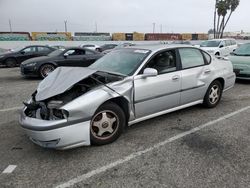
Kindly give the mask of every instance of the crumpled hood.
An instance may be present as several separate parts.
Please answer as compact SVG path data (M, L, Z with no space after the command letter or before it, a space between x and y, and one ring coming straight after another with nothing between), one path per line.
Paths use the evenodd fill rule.
M48 61L53 58L46 56L40 56L42 57L37 57L26 60L23 62L22 61L22 65L25 65L30 63L44 61L44 60Z
M91 69L83 67L58 67L58 68L48 75L44 80L40 82L37 89L37 93L35 97L36 101L41 101L57 95L63 93L70 88L75 84L84 79L98 71Z

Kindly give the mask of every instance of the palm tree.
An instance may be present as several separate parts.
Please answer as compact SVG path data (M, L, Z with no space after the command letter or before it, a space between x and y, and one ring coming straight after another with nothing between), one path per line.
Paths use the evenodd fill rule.
M222 38L225 28L227 25L230 19L233 12L235 11L239 4L240 0L216 0L215 6L214 19L214 38ZM228 11L230 11L229 16L226 18ZM217 27L216 24L216 16L217 18Z

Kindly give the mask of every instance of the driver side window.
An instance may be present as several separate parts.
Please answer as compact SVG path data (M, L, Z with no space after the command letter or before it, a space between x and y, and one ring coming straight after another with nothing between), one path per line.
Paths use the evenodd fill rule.
M170 51L165 51L158 54L151 60L150 61L146 67L147 68L153 68L157 70L158 72L158 74L162 74L175 71L177 70L176 61L176 59L175 50L168 50Z

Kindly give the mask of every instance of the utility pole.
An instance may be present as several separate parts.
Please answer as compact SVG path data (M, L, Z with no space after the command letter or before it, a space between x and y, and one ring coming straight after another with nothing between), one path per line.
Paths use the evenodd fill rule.
M160 33L162 33L162 23L160 26Z
M97 27L97 22L95 22L95 30L96 34L98 30Z
M153 33L155 33L155 25L157 24L153 23Z
M12 32L12 28L11 21L9 18L9 26L10 32Z
M64 20L65 32L67 32L67 20Z

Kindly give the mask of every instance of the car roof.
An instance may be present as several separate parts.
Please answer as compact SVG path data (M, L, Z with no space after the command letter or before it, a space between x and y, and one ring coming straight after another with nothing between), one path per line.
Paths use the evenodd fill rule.
M182 44L154 44L150 45L143 45L129 46L124 48L131 49L138 49L149 50L153 52L154 52L166 49L180 48L184 48L182 47L187 48L185 47L191 48L189 47L193 48L197 48L196 47L188 45Z
M31 47L47 47L52 48L50 46L44 45L27 45L29 46L24 46L24 48Z

